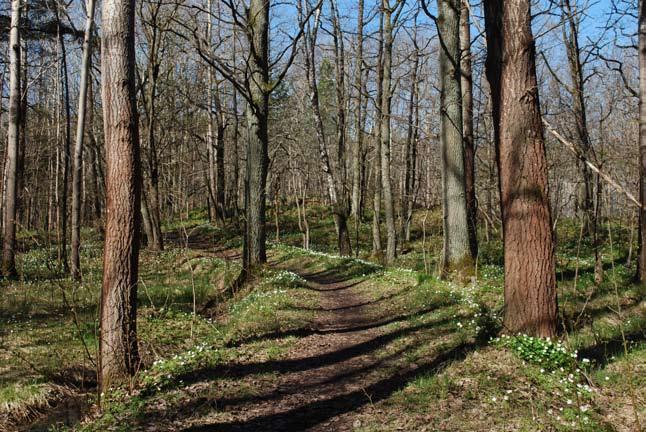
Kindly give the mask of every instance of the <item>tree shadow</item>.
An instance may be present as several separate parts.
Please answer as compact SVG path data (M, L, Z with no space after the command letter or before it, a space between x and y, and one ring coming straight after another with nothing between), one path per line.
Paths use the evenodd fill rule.
M590 346L580 349L579 350L579 357L583 358L587 358L594 362L597 367L602 368L612 361L614 356L624 356L624 339L620 334L619 336L606 340L600 341ZM646 331L643 329L639 329L624 335L628 350L631 343L640 343L646 341Z
M239 431L304 430L316 426L333 417L356 410L366 405L375 403L387 398L397 391L403 388L418 375L425 375L436 374L452 361L464 359L468 353L474 350L478 345L471 343L462 343L415 367L405 370L396 371L390 375L364 388L329 398L313 401L285 411L262 415L243 421L218 422L186 428L185 431Z

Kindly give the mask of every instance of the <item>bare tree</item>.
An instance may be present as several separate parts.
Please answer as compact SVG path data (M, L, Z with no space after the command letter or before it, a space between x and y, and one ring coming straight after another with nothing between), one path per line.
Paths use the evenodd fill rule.
M21 96L21 76L20 72L21 56L20 26L21 14L21 0L11 0L11 26L9 36L9 55L10 59L9 72L10 77L9 88L10 92L9 109L9 116L7 132L8 137L7 142L5 172L4 230L2 272L5 277L13 277L17 275L15 263L16 226L18 183L18 166L20 135L21 110L20 106Z
M382 0L383 21L382 38L383 42L382 75L382 89L380 117L381 159L381 183L383 195L384 207L386 221L387 239L385 261L390 264L396 259L397 243L397 234L394 211L394 203L391 180L391 159L390 155L391 139L392 65L392 56L394 37L394 28L403 9L404 0L397 0L392 7L389 0Z
M83 153L83 143L85 131L88 88L88 83L90 79L91 47L95 5L95 0L88 0L87 5L87 15L84 40L83 45L83 53L79 91L78 114L76 136L73 159L72 200L72 222L71 245L71 275L74 280L81 280L80 254L81 203L82 201L81 190Z
M475 152L473 110L473 74L472 67L470 6L467 0L461 0L460 35L461 61L460 65L461 75L461 86L463 133L465 188L467 209L469 238L471 256L475 258L478 254L477 225L477 207L475 173Z
M639 180L640 201L642 204L639 211L639 231L640 243L637 273L637 278L642 284L646 284L646 206L643 204L646 203L646 0L640 0L639 5L639 73L640 81L639 92Z

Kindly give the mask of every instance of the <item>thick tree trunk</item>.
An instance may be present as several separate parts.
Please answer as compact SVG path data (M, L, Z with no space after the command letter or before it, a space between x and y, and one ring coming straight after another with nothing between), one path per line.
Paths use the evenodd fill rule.
M18 173L18 166L20 135L20 112L21 90L20 69L21 47L19 26L21 17L21 7L20 0L12 0L11 27L9 37L10 64L9 69L10 78L9 87L10 94L9 109L8 134L5 168L5 180L4 225L2 273L5 277L13 278L17 275L15 263L16 229Z
M469 226L465 185L464 149L462 139L462 120L460 58L460 0L438 0L438 30L441 42L440 55L441 103L440 111L441 127L440 137L442 152L442 176L444 244L442 272L446 274L457 271L463 274L468 274L472 265L471 252L469 240Z
M396 258L397 234L394 211L394 203L392 190L390 169L391 167L390 156L391 126L390 128L391 101L392 97L391 92L392 59L393 37L393 23L392 10L388 0L383 0L382 4L383 14L383 65L381 111L380 123L381 133L381 176L386 224L387 234L387 240L385 260L387 264L391 264Z
M473 78L471 52L470 17L468 0L461 0L460 34L461 60L461 82L462 104L463 136L464 155L465 189L466 198L470 249L472 258L476 258L478 253L477 226L477 203L475 181L475 151L473 117Z
M106 186L107 202L101 310L99 373L101 391L107 390L114 384L134 374L139 366L136 319L137 304L138 261L140 241L140 222L141 177L135 80L134 15L135 0L103 0L103 33L101 41L102 91L106 160Z
M249 81L251 101L248 105L246 112L248 128L247 160L245 190L245 234L243 252L243 267L246 274L266 262L266 187L268 164L268 119L270 86L269 79L269 0L251 0L247 15L247 37L252 53L248 67L251 75Z
M646 163L646 0L640 0L639 13L639 53L640 87L639 118L639 150L640 168L639 172L640 192L640 202L643 204L639 211L639 251L637 271L637 278L639 282L646 285L646 204Z
M81 277L80 254L81 206L82 202L81 191L83 151L83 140L85 132L88 85L90 77L91 47L91 40L95 6L95 0L88 0L87 7L87 17L83 47L83 55L79 88L79 96L76 138L74 150L72 190L72 221L71 250L71 275L73 279L78 281Z
M499 171L504 243L505 275L505 307L504 326L507 333L524 332L534 336L550 337L556 335L557 303L554 248L548 187L547 165L536 74L534 39L531 30L530 0L485 0L486 31L488 45L487 76L491 85L495 136Z

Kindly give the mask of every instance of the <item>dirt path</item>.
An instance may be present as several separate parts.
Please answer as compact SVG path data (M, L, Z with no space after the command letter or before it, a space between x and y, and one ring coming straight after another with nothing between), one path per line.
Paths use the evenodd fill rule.
M362 425L357 412L374 410L372 403L392 393L403 381L398 373L393 376L392 369L395 365L377 355L374 351L387 342L388 335L383 331L379 321L369 316L366 310L368 303L358 295L357 290L362 281L341 279L332 272L321 272L316 274L302 274L308 281L309 288L320 292L321 302L314 324L313 334L299 338L284 360L275 362L266 371L277 373L270 381L252 377L252 382L257 387L257 395L241 400L220 401L217 413L207 413L199 418L182 419L182 429L194 431L303 431L342 431L351 430ZM260 372L252 370L252 374Z

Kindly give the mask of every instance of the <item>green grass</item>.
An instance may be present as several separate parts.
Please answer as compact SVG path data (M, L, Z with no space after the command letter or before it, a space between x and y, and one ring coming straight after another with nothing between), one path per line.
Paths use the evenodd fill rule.
M346 280L366 280L355 291L370 304L366 308L372 317L389 321L383 330L395 335L374 353L380 360L397 359L386 371L424 364L457 348L469 347L459 356L449 358L438 367L413 374L405 386L378 404L370 415L360 416L360 431L419 430L422 425L431 430L613 430L633 423L635 411L644 418L646 356L644 288L632 283L634 268L626 264L629 231L619 223L611 222L612 243L605 224L602 234L603 282L595 284L592 244L579 240L579 224L565 220L558 225L557 273L562 334L558 342L577 357L570 365L547 366L512 346L488 343L501 324L504 282L503 255L500 239L481 240L476 277L465 286L441 280L435 276L441 247L441 216L438 211L414 214L411 240L392 267L384 268L370 256L370 223L362 222L359 227L359 259L336 257L334 225L326 207L311 206L308 211L312 233L312 251L303 251L294 210L281 212L280 243L273 242L275 229L268 228L272 269L261 272L250 288L243 289L219 307L220 314L211 319L193 314L194 303L198 307L233 280L240 266L202 251L185 249L187 235L189 245L209 245L223 249L241 245L237 227L217 228L209 225L203 211L163 224L175 244L162 253L142 252L139 295L139 337L145 367L138 376L134 393L118 392L107 395L104 415L82 426L81 430L128 430L127 425L150 415L148 406L166 405L170 414L180 414L182 401L193 395L185 380L197 372L247 360L263 361L284 359L300 331L310 327L318 300L316 292L305 289L303 279L296 274L331 271ZM28 251L19 255L20 281L2 282L0 304L0 418L38 410L68 388L54 382L84 382L92 369L97 347L97 301L101 280L102 243L94 231L86 230L82 258L84 283L76 285L62 275L56 264L56 250L34 233L20 233ZM215 397L254 395L256 386L222 377L200 380L200 391ZM254 379L272 381L277 377L262 371ZM525 350L541 350L543 345L519 344Z

